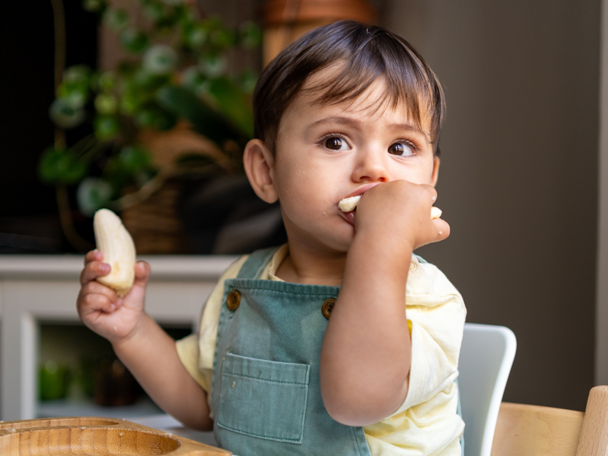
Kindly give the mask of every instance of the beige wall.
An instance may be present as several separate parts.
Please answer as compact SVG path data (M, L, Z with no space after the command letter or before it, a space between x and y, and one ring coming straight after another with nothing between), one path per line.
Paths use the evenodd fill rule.
M595 378L596 384L608 384L608 0L602 0L601 51L600 116L600 135L598 177L598 220L598 258L597 262L598 270L597 274L596 347L596 369Z
M383 23L409 40L430 63L447 91L448 114L441 140L443 157L438 189L438 205L452 226L452 237L443 244L431 246L419 252L440 266L462 292L469 310L468 321L510 326L518 337L518 350L504 400L584 410L588 391L594 380L594 325L597 217L598 115L600 0L503 1L465 0L450 3L442 0L394 0L387 3Z

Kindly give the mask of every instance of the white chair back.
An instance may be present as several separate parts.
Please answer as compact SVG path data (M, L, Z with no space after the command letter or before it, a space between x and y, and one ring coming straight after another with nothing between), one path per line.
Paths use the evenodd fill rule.
M497 419L504 392L516 351L516 339L514 334L509 328L501 326L465 323L463 339L459 362L459 384L462 416L465 422L465 456L490 456Z

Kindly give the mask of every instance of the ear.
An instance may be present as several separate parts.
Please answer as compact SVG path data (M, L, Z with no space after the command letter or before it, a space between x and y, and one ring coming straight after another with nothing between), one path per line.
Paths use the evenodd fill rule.
M243 160L246 174L251 185L256 194L264 201L268 203L273 203L278 200L278 195L275 188L274 181L274 160L270 151L264 142L258 139L254 139L249 141L245 147Z
M440 164L440 158L438 157L434 157L433 162L433 168L431 178L431 184L434 188L436 185L438 180L438 176Z

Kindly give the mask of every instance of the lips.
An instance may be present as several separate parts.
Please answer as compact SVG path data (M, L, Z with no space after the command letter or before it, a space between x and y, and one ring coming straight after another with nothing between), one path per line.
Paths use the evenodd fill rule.
M345 196L344 198L349 198L354 196L358 196L364 194L364 193L377 185L381 184L379 183L369 183L371 184L366 184L358 188L350 194Z
M350 224L354 227L355 225L355 219L356 207L354 211L348 212L343 212L339 210L339 215L343 218Z
M348 195L344 197L344 199L362 195L367 191L379 184L380 183L372 183L370 184L366 184L358 188L354 191ZM343 212L338 208L339 213L347 222L353 226L355 226L355 218L356 208L349 212Z

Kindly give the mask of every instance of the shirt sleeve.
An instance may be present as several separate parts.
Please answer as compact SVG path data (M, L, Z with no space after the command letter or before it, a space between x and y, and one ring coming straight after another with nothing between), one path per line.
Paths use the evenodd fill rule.
M242 266L249 256L245 255L233 263L224 273L216 285L203 308L199 332L188 336L176 342L176 349L180 360L188 372L197 383L209 394L211 388L212 370L217 328L224 290L224 284L225 280L236 277Z
M412 353L408 393L402 405L393 415L430 400L441 392L448 390L458 375L458 362L466 314L466 309L461 295L437 267L428 263L418 263L416 269L410 272L406 289L406 308L408 324L411 329Z
M192 334L176 342L176 349L180 360L190 375L205 391L209 391L210 387L209 379L207 377L198 367L199 350L198 345L198 334Z

